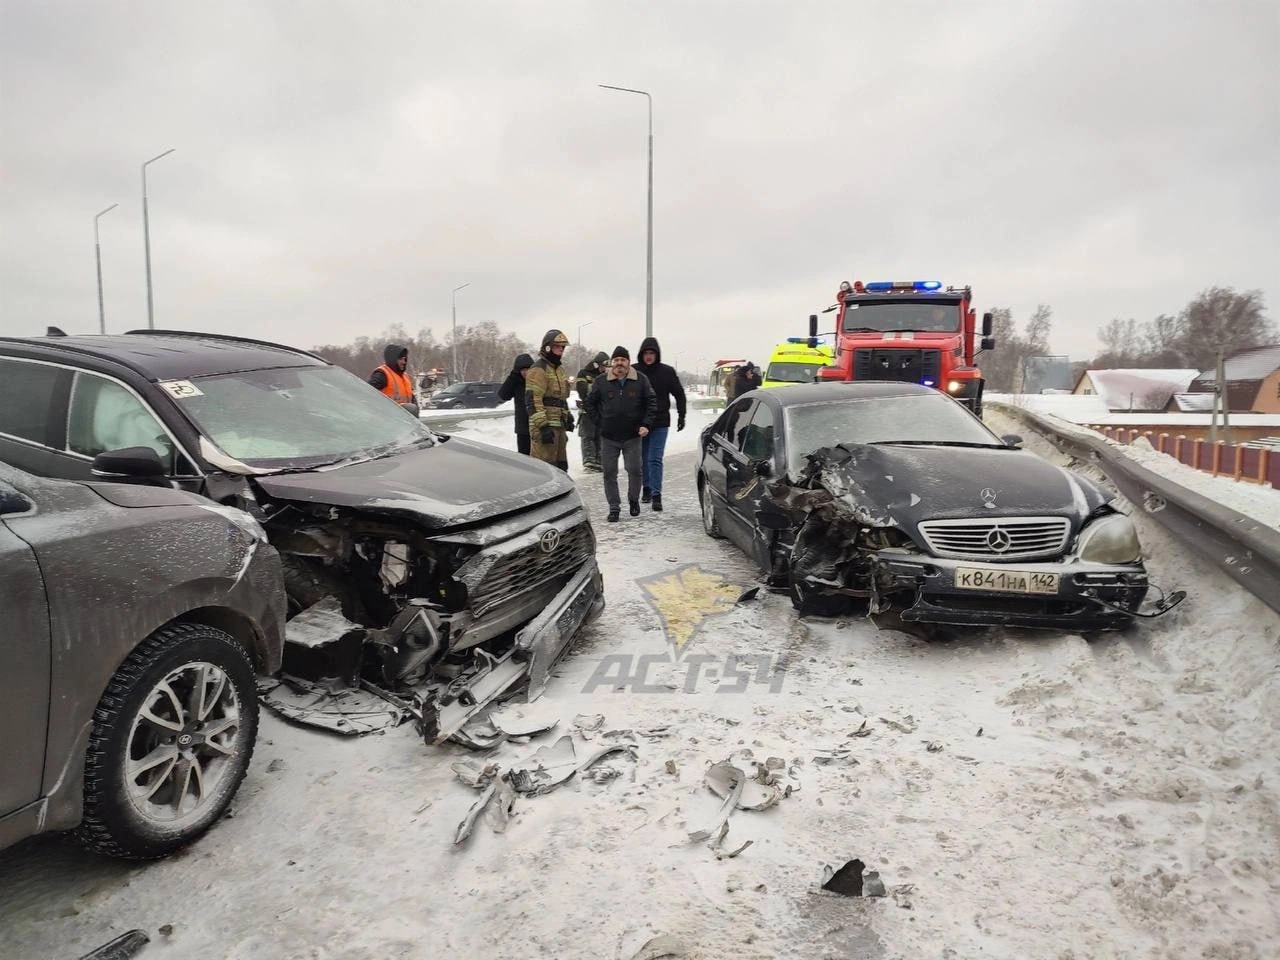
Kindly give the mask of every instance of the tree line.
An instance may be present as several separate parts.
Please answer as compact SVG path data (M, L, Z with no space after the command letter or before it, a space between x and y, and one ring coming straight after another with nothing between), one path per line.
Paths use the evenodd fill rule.
M1099 327L1098 337L1103 349L1091 359L1072 363L1076 380L1087 369L1123 368L1207 370L1214 366L1219 349L1227 356L1248 348L1276 343L1280 338L1275 324L1267 317L1262 293L1258 290L1239 292L1229 287L1214 286L1201 291L1178 314L1161 314L1148 321L1114 318ZM1008 307L992 308L995 349L980 356L978 362L991 392L1020 392L1028 358L1050 354L1051 308L1041 303L1020 328Z
M459 381L500 382L508 375L517 356L524 352L537 359L540 344L526 342L512 332L503 331L495 322L487 321L471 326L458 326L457 331L457 372L453 376L453 330L438 340L432 329L423 329L411 336L402 325L393 325L375 337L362 336L347 344L331 344L313 347L312 352L362 378L367 378L384 360L384 349L389 343L407 347L409 351L409 372L415 376L437 368L445 370L446 382ZM613 346L598 347L572 342L565 350L562 363L572 377L599 353L610 353ZM683 371L678 374L684 382L700 382L706 379Z

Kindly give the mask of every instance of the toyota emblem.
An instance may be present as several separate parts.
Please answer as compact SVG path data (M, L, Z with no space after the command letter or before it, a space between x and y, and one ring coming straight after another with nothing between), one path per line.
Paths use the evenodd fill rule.
M555 529L549 529L544 532L539 539L539 548L544 553L549 554L555 551L559 545L561 535L559 530Z
M996 553L1005 553L1012 545L1012 540L1008 532L1000 528L995 528L989 532L986 538L986 543L991 550Z

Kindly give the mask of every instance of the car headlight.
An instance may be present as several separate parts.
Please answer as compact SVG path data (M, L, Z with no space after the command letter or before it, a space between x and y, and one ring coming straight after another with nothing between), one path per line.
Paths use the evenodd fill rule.
M1134 525L1128 517L1121 515L1111 515L1097 519L1087 525L1080 535L1077 547L1077 554L1081 560L1105 564L1121 564L1135 562L1141 558L1141 547Z

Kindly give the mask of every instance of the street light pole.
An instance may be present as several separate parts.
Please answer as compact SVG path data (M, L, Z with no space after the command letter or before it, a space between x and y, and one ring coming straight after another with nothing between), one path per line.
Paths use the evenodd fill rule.
M595 321L587 321L587 322L579 325L577 329L577 338L574 342L579 346L583 346L582 337L582 330L586 327L591 325Z
M651 94L645 91L602 84L597 85L603 88L645 96L648 103L648 180L647 203L646 322L646 337L653 336L653 298L652 293L653 271L653 115Z
M450 372L450 383L455 382L458 375L457 340L456 307L456 293L470 285L469 281L451 290L452 334L452 369Z
M105 318L102 273L98 221L105 214L116 208L119 204L114 204L94 216L94 224L95 254L97 274L97 287L100 322L100 333L105 335Z
M172 148L143 163L141 168L142 180L142 200L144 220L144 242L147 292L148 328L154 330L153 296L152 289L150 250L149 241L149 227L146 170L148 165L174 152L176 148Z

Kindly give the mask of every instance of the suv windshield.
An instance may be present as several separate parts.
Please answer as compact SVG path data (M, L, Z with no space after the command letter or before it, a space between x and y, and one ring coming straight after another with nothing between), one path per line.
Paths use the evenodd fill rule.
M465 390L467 385L468 384L460 382L452 384L437 392L437 396L450 396L462 394Z
M903 301L868 303L851 303L847 305L844 316L844 332L866 330L878 332L899 331L942 332L954 332L960 329L960 312L956 302L939 302L935 300L922 301Z
M197 378L192 381L202 394L176 400L207 437L227 454L252 466L269 469L297 469L357 458L368 458L434 436L424 424L357 377L338 367L307 366L253 371Z
M790 383L809 383L814 382L817 372L824 364L816 362L775 362L770 364L766 373L765 379Z
M959 405L941 394L838 400L785 407L788 469L794 476L803 468L806 456L821 448L841 444L909 443L1005 446L1003 441Z

